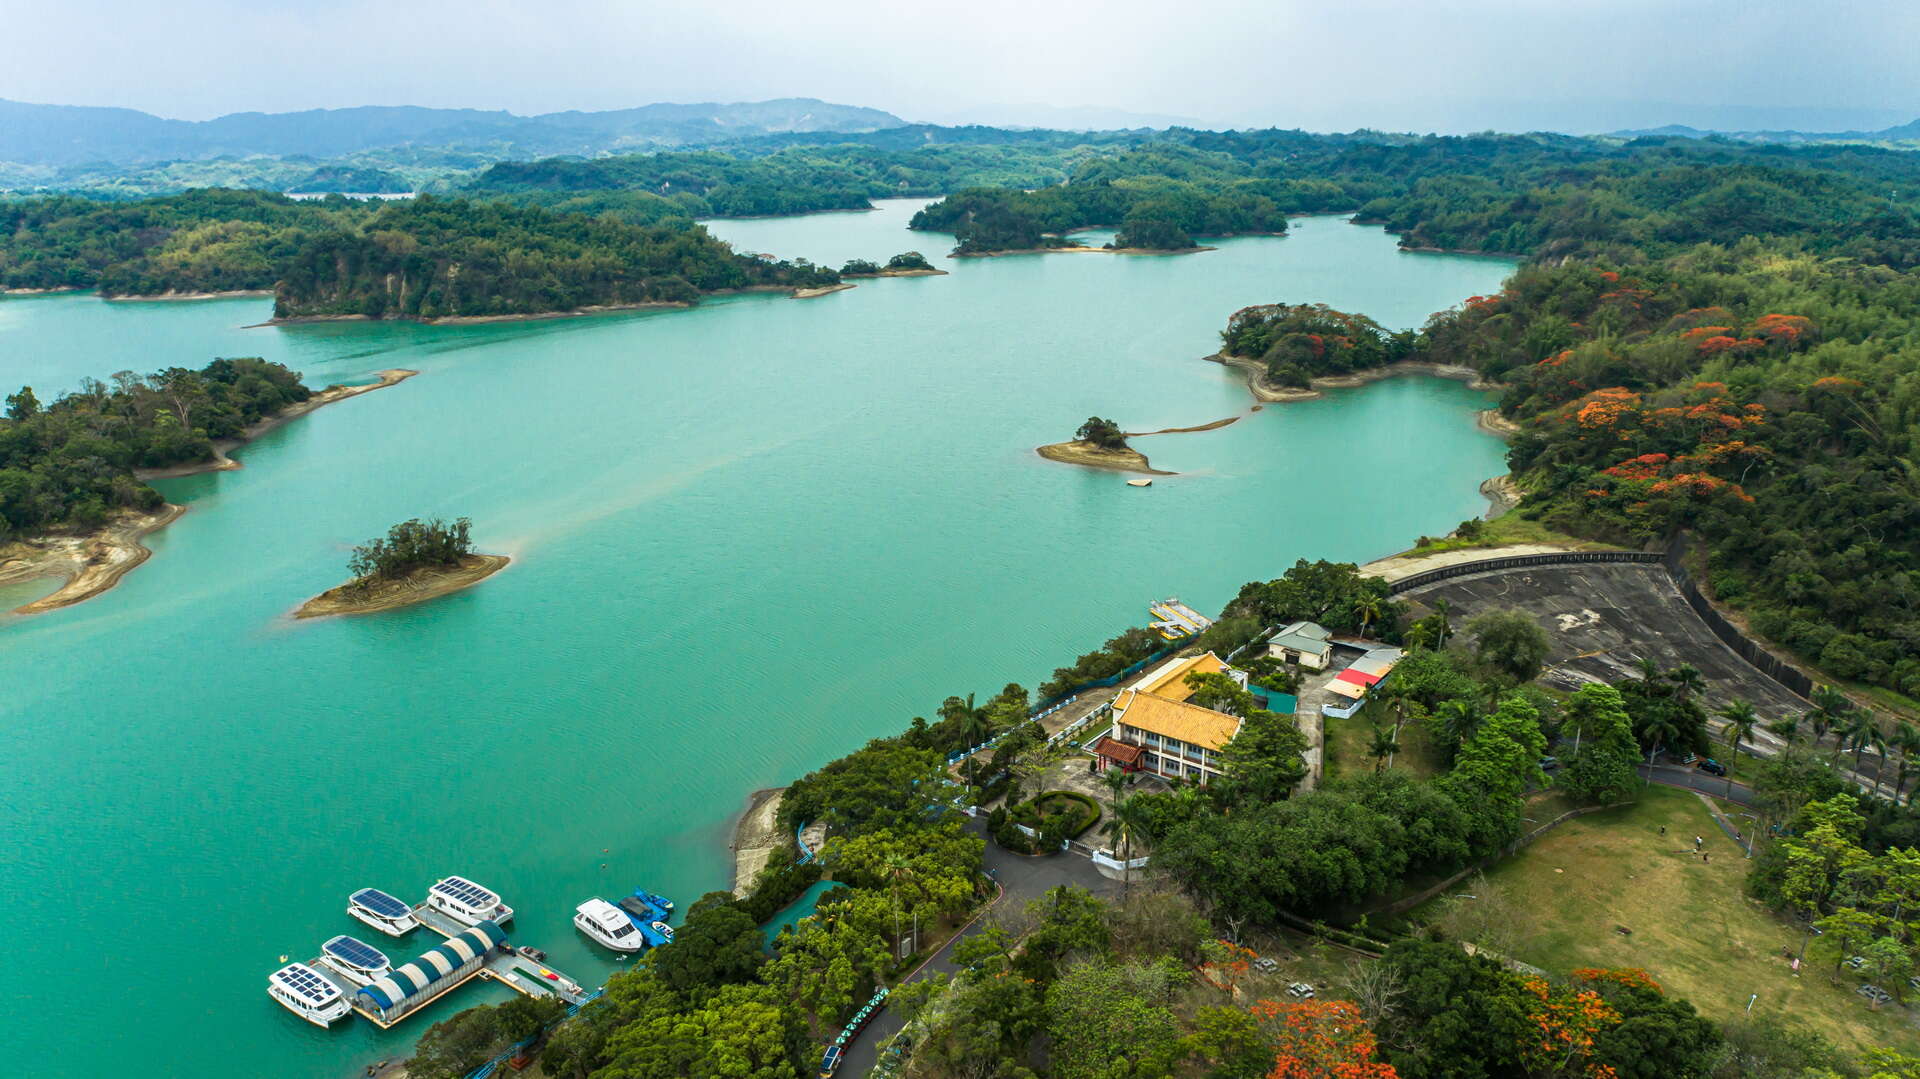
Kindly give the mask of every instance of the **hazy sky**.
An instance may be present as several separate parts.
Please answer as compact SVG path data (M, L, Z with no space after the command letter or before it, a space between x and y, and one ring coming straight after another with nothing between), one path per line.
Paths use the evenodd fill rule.
M964 3L587 0L180 0L150 2L0 0L0 97L35 102L126 106L193 120L227 112L398 103L532 112L623 107L657 101L749 100L798 95L885 108L910 119L1010 118L1004 105L1093 106L1234 125L1453 130L1548 128L1579 131L1680 122L1706 126L1882 126L1920 116L1920 4L1910 0L1606 0L1428 0L1108 1L974 0Z

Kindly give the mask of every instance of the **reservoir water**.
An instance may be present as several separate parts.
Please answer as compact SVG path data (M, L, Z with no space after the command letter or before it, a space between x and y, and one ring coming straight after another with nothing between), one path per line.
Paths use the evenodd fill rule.
M0 617L0 732L9 780L0 790L0 893L9 951L0 973L10 1067L19 1074L340 1077L407 1050L430 1023L505 992L474 984L387 1034L356 1018L323 1032L288 1015L262 991L280 956L309 957L327 936L360 929L342 913L348 892L370 884L416 900L434 878L459 872L499 890L516 909L515 940L547 948L562 970L596 979L618 967L570 928L576 903L645 886L681 900L729 885L728 824L744 799L933 711L945 695L1036 684L1173 593L1206 611L1304 556L1366 561L1483 511L1478 481L1504 470L1502 446L1471 423L1487 399L1452 381L1408 377L1254 413L1238 375L1204 361L1231 311L1250 303L1323 301L1402 328L1501 282L1510 262L1399 251L1383 231L1317 216L1284 237L1221 240L1216 251L1170 258L1071 254L950 261L951 276L873 281L817 300L738 296L682 311L456 327L353 322L259 329L268 300L111 304L86 295L0 299L0 387L32 384L45 400L91 376L257 354L299 368L314 387L410 366L420 378L313 413L239 452L245 469L161 483L190 512L150 540L153 558L102 598L36 618ZM290 609L343 579L348 548L414 515L471 516L480 550L513 555L510 568L469 592L378 617L293 623ZM826 261L946 249L951 239L903 230L914 202L867 213L715 224L742 248ZM1168 476L1135 490L1120 475L1043 462L1032 447L1065 438L1092 413L1139 431L1245 416L1227 428L1137 441ZM5 609L52 590L41 582L0 590ZM434 942L423 934L382 946L399 962Z

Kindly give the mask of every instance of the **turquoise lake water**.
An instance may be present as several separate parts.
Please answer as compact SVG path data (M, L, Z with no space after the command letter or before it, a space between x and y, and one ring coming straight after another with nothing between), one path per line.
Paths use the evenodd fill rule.
M951 276L881 280L812 301L744 295L681 311L458 327L352 322L259 329L268 300L111 304L86 295L0 299L0 386L31 384L47 400L82 378L256 354L300 368L315 387L403 365L423 375L288 424L238 453L246 468L160 484L189 513L150 540L153 558L102 598L36 618L0 617L0 716L10 780L0 792L0 889L11 948L0 973L9 1062L18 1075L347 1076L406 1049L431 1022L506 991L473 985L387 1034L356 1018L322 1032L271 1003L263 983L282 955L307 958L328 935L354 931L401 961L435 942L422 931L403 944L362 930L342 912L348 892L370 884L415 900L436 877L459 872L499 890L518 911L513 934L591 985L618 966L570 927L577 902L644 887L690 901L729 882L728 824L750 790L775 785L934 710L945 695L1034 684L1174 594L1208 612L1302 556L1370 560L1483 511L1478 481L1503 470L1503 447L1471 423L1487 399L1454 382L1408 377L1254 413L1238 375L1204 361L1231 311L1249 303L1323 301L1400 328L1500 283L1510 262L1401 252L1382 230L1316 216L1285 237L1224 240L1214 252L1176 257L1054 255L939 262ZM366 618L293 623L289 610L344 578L348 549L407 516L471 516L479 549L513 555L511 567L475 589L419 607ZM903 229L915 202L871 212L716 224L742 248L833 262L917 248L937 257L951 240ZM1048 463L1032 453L1096 412L1137 431L1247 417L1217 431L1138 440L1156 466L1181 473L1134 490L1119 475ZM0 589L4 609L52 590L43 582Z

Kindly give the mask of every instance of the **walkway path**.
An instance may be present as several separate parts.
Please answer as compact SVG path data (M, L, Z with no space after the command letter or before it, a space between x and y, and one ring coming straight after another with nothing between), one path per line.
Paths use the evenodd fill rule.
M1068 854L1031 858L1012 854L997 846L986 834L984 820L971 820L968 828L987 842L982 863L1004 891L992 906L1004 910L1016 910L1058 885L1076 885L1101 896L1117 891L1119 885L1102 877L1088 859ZM890 1008L880 1012L846 1050L839 1075L852 1079L863 1079L877 1061L879 1047L903 1027L902 1017ZM949 960L954 944L983 930L988 920L981 917L950 940L932 959L904 981L917 981L934 974L954 974L957 968Z

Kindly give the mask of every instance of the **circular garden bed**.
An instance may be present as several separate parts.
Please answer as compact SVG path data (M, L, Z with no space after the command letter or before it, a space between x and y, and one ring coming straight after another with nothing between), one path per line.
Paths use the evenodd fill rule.
M995 810L988 824L997 842L1008 849L1024 853L1050 853L1058 849L1062 841L1079 837L1095 825L1101 817L1100 806L1094 799L1078 792L1053 789L1008 809ZM1029 836L1015 825L1023 825L1039 835Z

